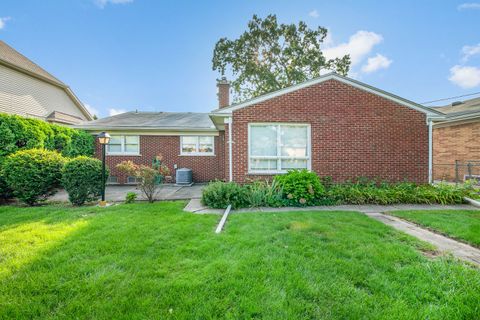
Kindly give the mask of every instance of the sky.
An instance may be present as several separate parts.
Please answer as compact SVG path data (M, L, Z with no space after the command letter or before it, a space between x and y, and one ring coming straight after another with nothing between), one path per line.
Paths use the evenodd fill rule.
M275 13L280 23L298 23L301 19L313 28L321 25L330 31L322 49L327 58L351 54L352 64L349 76L382 89L419 103L443 98L480 92L480 2L450 1L307 1L276 0L206 1L102 0L1 0L0 5L0 38L58 78L69 85L82 102L97 116L103 117L127 111L176 111L209 112L217 107L216 80L220 75L212 70L211 60L215 44L222 36L234 40L244 31L253 14L263 17Z

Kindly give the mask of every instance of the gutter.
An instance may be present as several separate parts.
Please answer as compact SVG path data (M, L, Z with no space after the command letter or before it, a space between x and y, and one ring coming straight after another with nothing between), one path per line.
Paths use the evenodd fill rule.
M428 180L429 184L433 184L433 120L431 119L427 119L428 127Z
M229 118L225 119L225 123L228 124L228 140L229 160L229 181L232 182L233 180L233 173L232 162L233 164L232 157L232 142L233 144L232 137L232 133L233 125L232 117L227 117Z

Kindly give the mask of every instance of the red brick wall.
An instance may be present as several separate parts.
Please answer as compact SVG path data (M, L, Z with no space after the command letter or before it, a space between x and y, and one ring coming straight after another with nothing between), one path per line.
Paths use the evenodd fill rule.
M443 180L454 181L456 176L455 167L455 161L459 160L463 166L466 160L475 160L480 161L480 121L474 121L476 122L451 124L450 126L440 126L434 127L433 134L433 159L434 179L439 180ZM459 179L463 179L464 175L468 173L466 168L462 166L458 169ZM472 174L479 174L480 167L474 166Z
M176 163L178 168L186 167L192 169L194 182L206 182L217 179L224 179L224 166L225 162L224 155L224 134L222 131L219 136L215 137L215 156L180 156L180 136L140 136L140 152L141 156L106 156L106 163L110 170L110 175L117 176L119 183L126 183L128 177L117 170L116 165L125 160L131 160L137 164L151 165L154 157L160 153L163 155L165 164L169 167L173 179L175 179L175 172L173 167ZM96 157L101 159L101 148L97 141L96 150Z
M325 82L289 93L233 112L233 175L235 181L244 182L249 179L255 179L262 176L248 174L248 123L261 122L288 122L309 123L311 127L312 169L321 176L332 176L334 180L341 181L359 177L377 178L390 181L404 181L428 182L428 128L424 114L389 100L334 80L330 80ZM229 148L226 142L225 149Z

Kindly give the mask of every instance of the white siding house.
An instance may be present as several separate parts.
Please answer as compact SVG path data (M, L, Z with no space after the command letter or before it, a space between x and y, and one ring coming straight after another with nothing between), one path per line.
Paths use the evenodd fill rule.
M17 114L26 117L32 117L41 119L49 122L67 125L71 125L78 124L84 121L92 120L92 116L74 94L68 86L19 53L2 41L0 41L0 113Z

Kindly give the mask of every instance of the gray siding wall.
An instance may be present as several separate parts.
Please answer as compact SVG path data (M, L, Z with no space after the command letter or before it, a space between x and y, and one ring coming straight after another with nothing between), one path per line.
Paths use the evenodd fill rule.
M78 108L64 90L56 86L41 80L35 78L13 69L0 65L0 112L11 114L17 114L22 116L39 118L43 119L49 115L52 111L58 111L87 120L85 116Z

